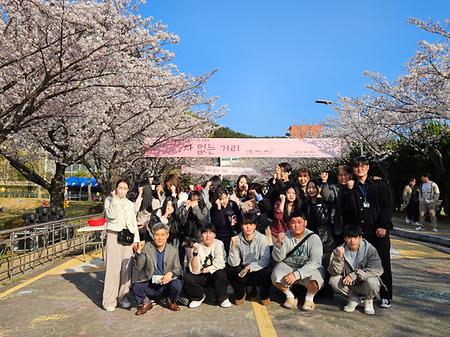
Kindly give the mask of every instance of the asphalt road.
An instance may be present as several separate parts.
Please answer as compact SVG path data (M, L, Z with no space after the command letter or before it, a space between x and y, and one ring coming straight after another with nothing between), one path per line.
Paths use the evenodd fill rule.
M346 302L344 298L336 296L332 299L317 299L317 309L309 314L298 310L288 310L281 307L282 298L275 291L272 304L267 308L248 301L242 306L223 309L215 305L214 300L209 300L198 309L183 308L180 312L172 312L158 305L144 316L134 316L135 308L128 310L118 308L114 313L105 312L100 308L104 274L102 260L94 256L87 264L79 258L68 259L60 266L23 281L0 293L0 337L11 336L140 336L210 336L214 337L229 336L334 336L360 337L365 336L450 336L450 255L419 244L392 238L392 264L394 279L394 300L391 309L375 308L376 316L365 315L360 308L351 314L341 311Z

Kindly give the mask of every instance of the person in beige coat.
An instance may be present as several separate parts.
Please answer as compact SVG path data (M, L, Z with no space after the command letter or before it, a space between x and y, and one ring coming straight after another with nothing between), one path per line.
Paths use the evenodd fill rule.
M127 296L131 285L131 269L132 267L131 258L133 254L133 247L137 247L138 242L140 241L136 218L135 204L126 197L129 189L129 184L126 180L122 179L116 183L116 188L112 193L111 197L106 198L104 206L105 211L107 238L106 247L106 271L104 285L102 306L107 311L114 311L118 304L124 308L132 307ZM134 243L131 245L123 245L118 242L118 233L127 228L134 236Z

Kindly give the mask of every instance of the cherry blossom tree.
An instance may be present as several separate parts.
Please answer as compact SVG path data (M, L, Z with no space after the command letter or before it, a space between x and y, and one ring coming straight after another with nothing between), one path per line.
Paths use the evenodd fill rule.
M412 18L409 22L437 36L439 40L435 42L419 41L419 49L406 65L405 73L393 82L389 82L384 76L378 73L366 72L365 75L372 81L368 86L372 94L360 97L341 97L338 103L334 107L338 117L327 122L327 134L345 139L349 145L363 144L365 150L378 160L383 160L396 151L393 145L396 141L405 141L409 143L426 156L433 157L434 146L438 135L429 133L425 136L424 129L431 122L447 125L450 118L450 69L449 48L448 44L450 36L447 22L443 25L431 22L426 22ZM423 148L423 140L417 141L419 137L427 136L427 146Z
M139 3L131 0L102 1L28 0L0 0L0 127L0 151L25 177L49 190L52 204L62 205L65 167L77 162L96 163L98 171L108 169L115 175L124 172L144 155L143 142L146 136L156 137L160 140L175 136L208 133L213 118L217 117L217 111L212 108L213 99L206 97L204 85L213 72L197 77L181 73L171 61L173 55L165 46L178 42L178 37L168 32L163 24L150 18L141 18L136 9ZM55 162L55 173L51 181L46 180L27 164L31 157L45 150Z
M342 138L347 142L349 151L357 146L363 146L366 153L372 156L384 176L389 179L390 173L387 159L395 156L400 146L412 149L426 160L430 168L434 167L438 178L442 183L442 189L448 196L448 174L441 145L443 138L449 134L450 108L450 66L449 41L450 37L449 20L442 24L435 22L426 22L414 18L409 20L410 23L434 35L434 42L420 41L416 53L406 64L404 74L394 81L390 81L382 74L370 72L364 74L372 81L367 86L371 93L361 97L340 97L339 102L333 106L338 116L327 121L325 130L328 135Z

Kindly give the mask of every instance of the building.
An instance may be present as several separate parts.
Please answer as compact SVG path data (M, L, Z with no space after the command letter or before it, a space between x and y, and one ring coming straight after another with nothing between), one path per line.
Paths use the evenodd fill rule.
M320 137L322 134L323 126L321 125L294 125L290 126L286 134L286 136L293 138L313 138Z

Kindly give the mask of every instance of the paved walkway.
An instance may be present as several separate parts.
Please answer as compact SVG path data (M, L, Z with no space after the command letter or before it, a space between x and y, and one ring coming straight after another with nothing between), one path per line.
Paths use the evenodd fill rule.
M217 307L211 299L199 308L194 310L183 307L180 312L174 313L158 305L144 316L134 316L135 308L130 310L118 309L111 314L100 309L104 275L102 259L92 255L86 264L81 257L69 259L61 265L0 293L0 336L122 336L193 336L212 336L216 337L227 336L346 336L350 337L373 336L448 336L450 332L450 321L448 313L450 301L450 255L419 244L397 239L392 239L392 260L394 275L394 301L391 309L376 309L376 316L368 316L358 310L353 313L344 313L341 308L346 302L341 296L330 299L317 299L317 310L309 314L298 310L288 311L275 301L267 308L248 301L242 306L225 309ZM281 302L279 295L275 293L274 298Z
M440 250L445 252L450 253L450 223L448 217L445 218L438 222L438 232L433 231L431 225L428 223L424 226L422 230L416 230L416 225L412 223L407 224L404 217L399 217L401 216L397 215L392 218L394 227L395 228L391 231L391 235L414 240L420 241L428 244L435 245L434 247Z
M393 217L394 228L399 229L405 230L410 232L414 232L420 234L424 234L429 235L446 238L450 239L450 219L445 218L444 220L438 221L438 232L432 231L432 226L427 222L423 228L423 230L416 230L416 225L412 223L408 224L405 222L405 218L400 216L401 215L397 215Z

